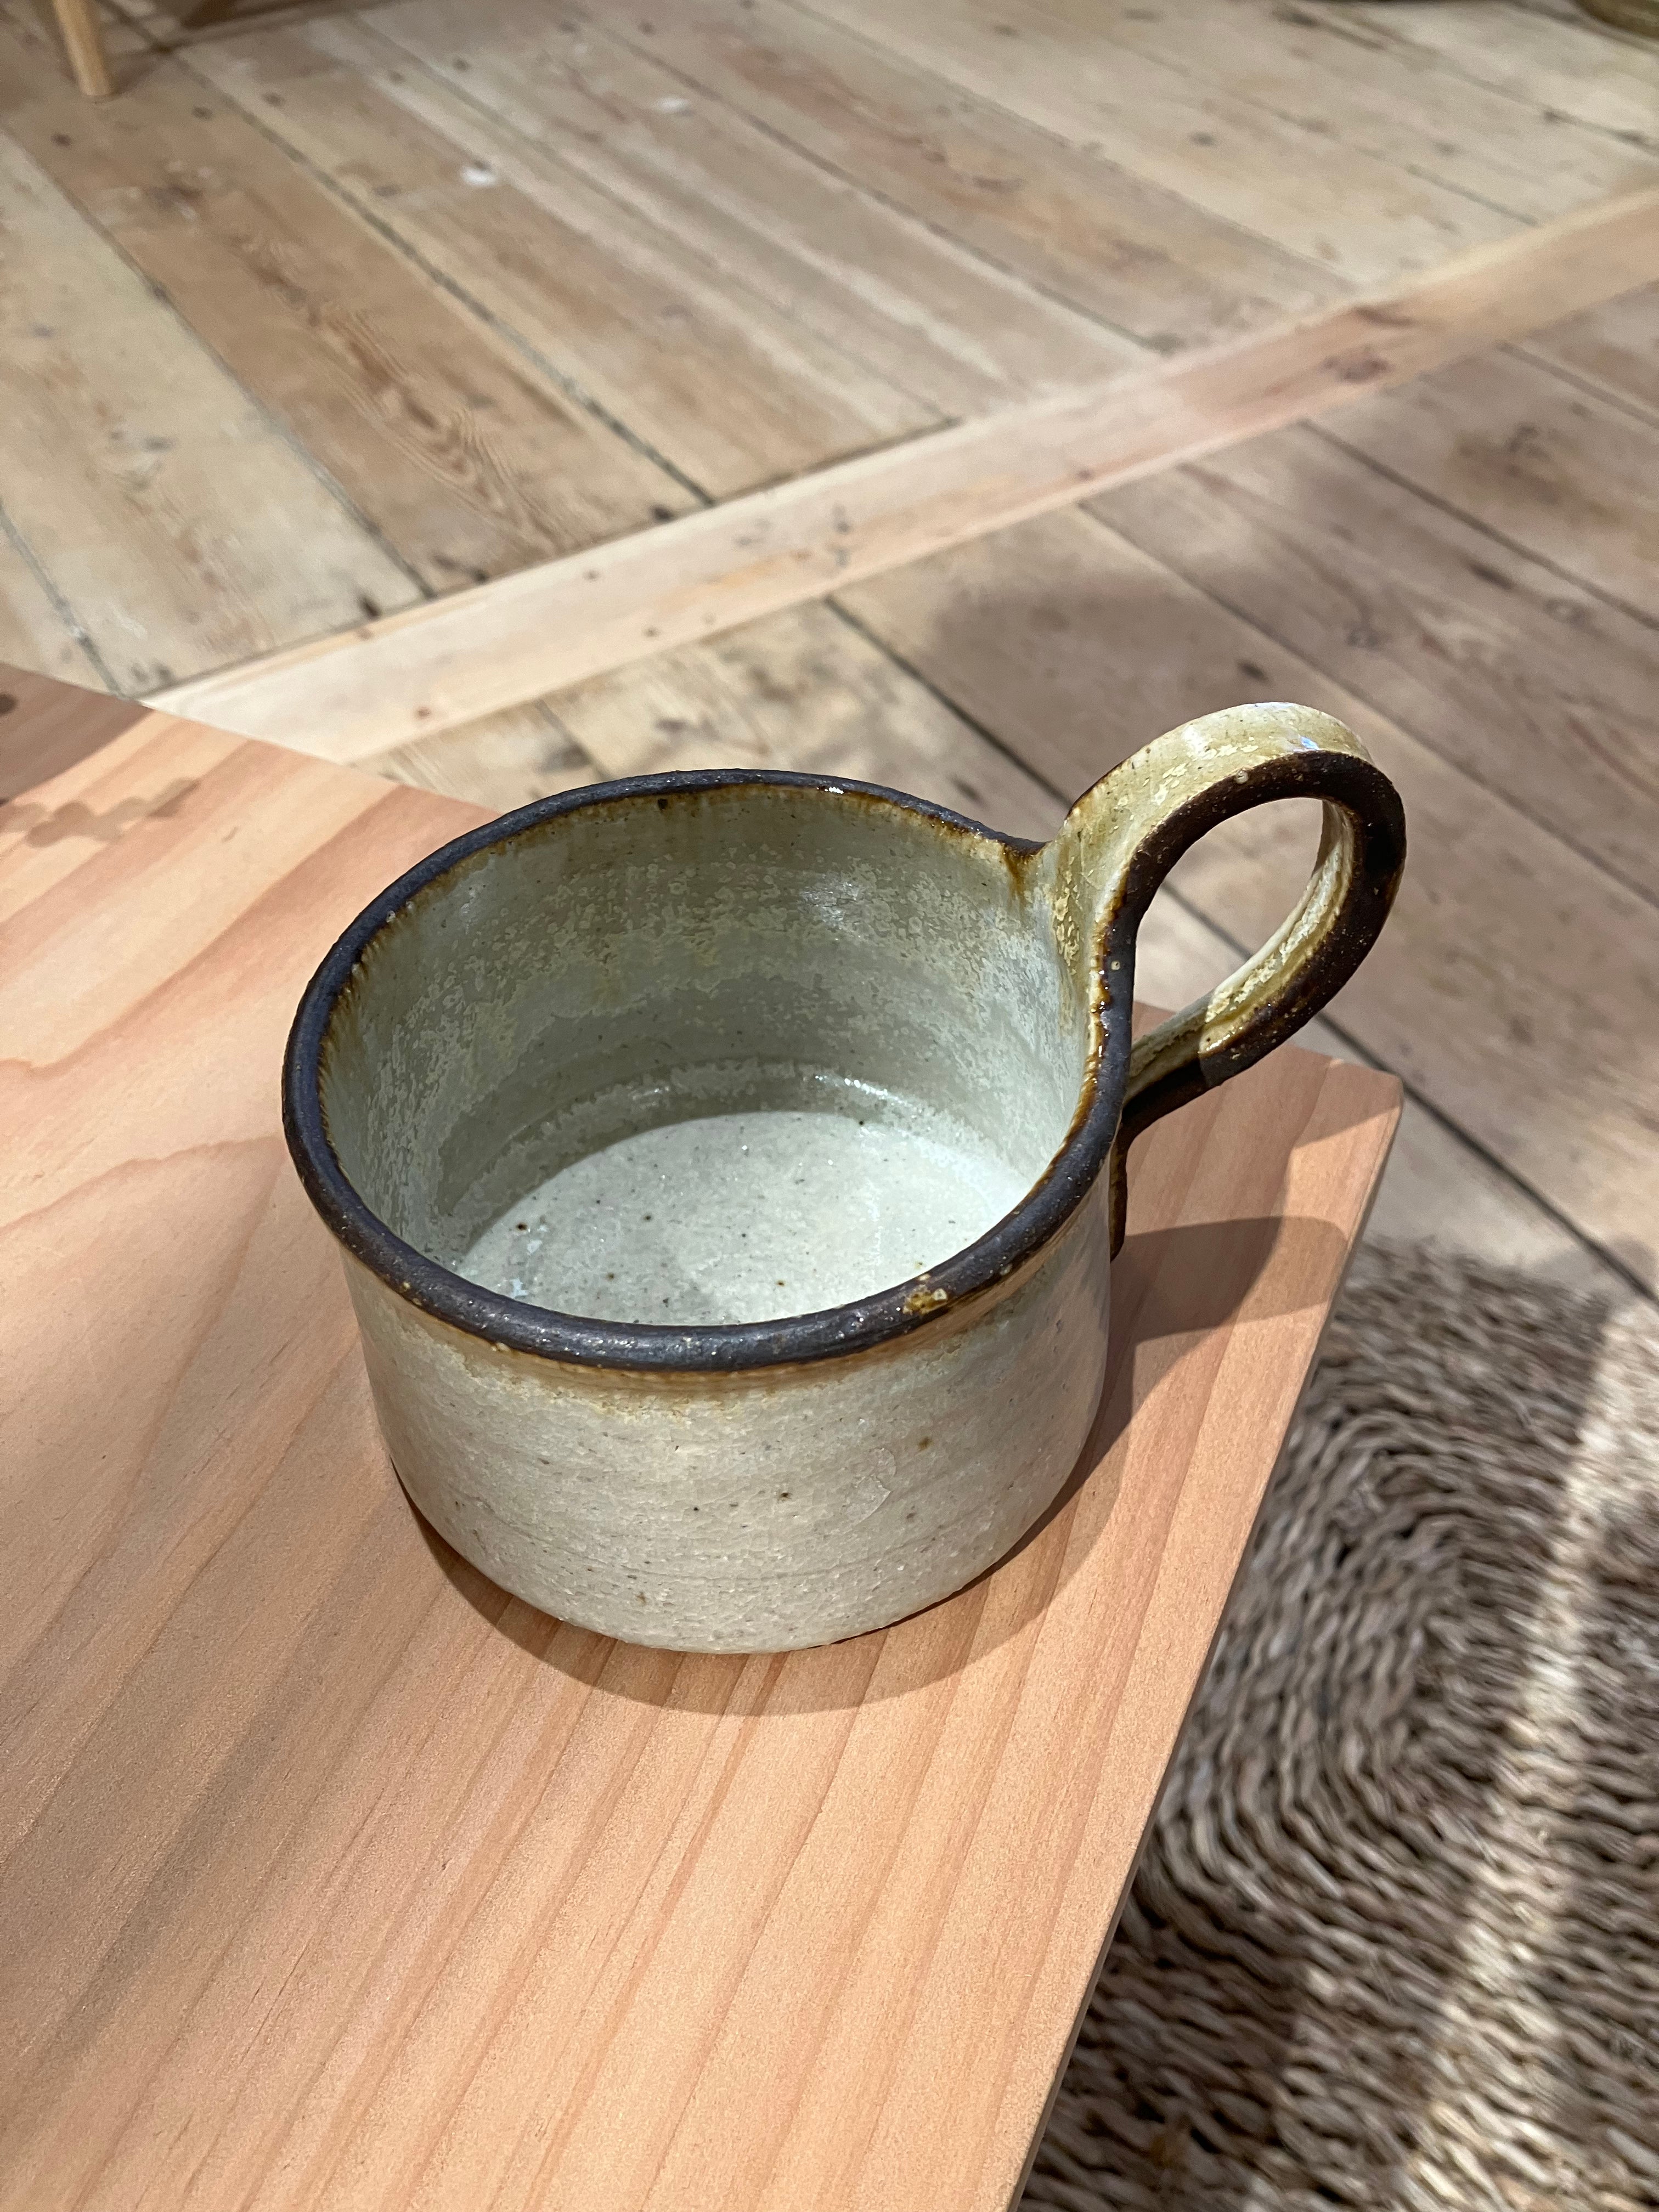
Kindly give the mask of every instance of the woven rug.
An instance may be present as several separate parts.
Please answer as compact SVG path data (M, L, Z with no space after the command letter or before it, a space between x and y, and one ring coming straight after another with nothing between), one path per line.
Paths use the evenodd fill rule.
M1642 1301L1613 1310L1528 1281L1410 1254L1363 1254L1273 1489L1023 2200L1025 2212L1326 2212L1333 2204L1376 2212L1631 2212L1659 2205L1659 1328Z

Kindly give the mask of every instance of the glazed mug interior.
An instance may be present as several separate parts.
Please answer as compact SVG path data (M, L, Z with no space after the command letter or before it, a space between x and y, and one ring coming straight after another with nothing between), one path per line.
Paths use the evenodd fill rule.
M322 1109L339 1165L364 1201L405 1243L464 1278L543 1309L623 1324L704 1328L819 1313L920 1276L990 1231L1043 1176L1074 1120L1089 1064L1090 1012L1018 858L1036 848L988 836L919 803L834 785L746 780L605 799L536 822L453 866L370 944L333 1024L321 1070Z

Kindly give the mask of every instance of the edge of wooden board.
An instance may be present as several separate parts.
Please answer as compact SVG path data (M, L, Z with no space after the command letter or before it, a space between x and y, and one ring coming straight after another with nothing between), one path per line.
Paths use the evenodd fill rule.
M817 596L1033 516L1319 413L1557 322L1659 277L1659 187L1647 186L1458 257L1408 283L1282 328L1094 386L977 418L308 643L166 688L149 704L343 763L456 726Z

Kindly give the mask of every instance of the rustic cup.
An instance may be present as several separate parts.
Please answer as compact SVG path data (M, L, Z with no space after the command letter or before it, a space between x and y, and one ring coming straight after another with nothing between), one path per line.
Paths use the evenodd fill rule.
M1125 1153L1151 1121L1248 1066L1299 1027L1352 975L1382 929L1404 860L1404 820L1394 788L1341 724L1304 707L1256 704L1211 715L1161 737L1085 792L1047 846L1000 835L902 793L823 777L708 772L604 784L542 801L455 840L389 887L344 931L304 994L284 1066L284 1127L305 1189L342 1246L379 1418L396 1470L415 1505L448 1543L503 1586L557 1617L634 1642L703 1652L799 1648L875 1629L948 1595L994 1565L1046 1510L1073 1467L1098 1403L1109 1322L1109 1261L1122 1235ZM945 1115L995 1153L1023 1194L982 1232L919 1273L815 1311L730 1322L618 1321L550 1310L471 1280L458 1267L487 1225L553 1174L641 1131L856 1096L873 1116ZM1136 927L1172 862L1225 816L1292 796L1323 801L1323 836L1305 897L1275 936L1206 1000L1131 1041Z

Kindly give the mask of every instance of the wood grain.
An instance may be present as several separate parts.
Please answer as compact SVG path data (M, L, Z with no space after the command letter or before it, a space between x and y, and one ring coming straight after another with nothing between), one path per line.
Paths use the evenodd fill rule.
M1141 355L1136 343L987 263L869 191L836 177L718 101L689 92L678 75L589 25L563 18L532 18L501 0L480 27L477 6L441 3L377 11L372 26L333 27L315 34L336 55L401 54L432 70L477 108L727 270L732 278L949 416L974 413L1025 395L1097 380Z
M1313 413L1459 357L1647 278L1659 261L1659 193L1643 192L1456 261L1383 301L1346 305L1307 324L1118 380L1101 391L1035 403L848 464L646 533L216 678L158 693L156 703L352 759L480 715L920 557L932 551Z
M676 0L672 9L624 11L582 4L535 20L536 43L580 56L589 40L612 35L674 73L681 94L740 112L845 181L860 183L988 260L1166 353L1307 313L1341 294L1341 281L1163 189L840 28L775 0L734 9L721 0ZM418 29L423 50L435 52L446 28L464 56L475 9L457 0L412 0L377 11L376 22L399 40ZM503 41L524 38L526 18L516 0L496 0L488 20Z
M1659 731L1652 708L1659 671L1659 637L1650 626L1366 466L1323 436L1293 430L1162 479L1157 488L1115 492L1099 510L1112 526L1436 749L1446 758L1650 899L1659 899ZM1523 486L1510 494L1528 534L1565 533L1560 520L1535 520Z
M1318 0L1317 11L1328 20L1338 15L1364 23L1379 38L1422 49L1469 83L1493 87L1606 131L1650 153L1659 151L1659 58L1635 40L1610 38L1591 21L1571 9L1556 20L1524 5L1490 6L1486 0L1447 0L1434 5L1368 4L1358 7Z
M1650 619L1659 618L1659 423L1583 388L1524 354L1505 349L1437 373L1348 411L1329 434L1386 472L1481 525L1506 547L1528 555Z
M1630 1288L1567 1224L1435 1113L1407 1094L1392 1150L1366 1224L1364 1242L1456 1253L1491 1267L1515 1271L1623 1304ZM1204 995L1237 966L1240 947L1200 915L1181 893L1166 890L1156 896L1137 936L1136 989L1152 1003L1177 1007ZM1298 1033L1298 1044L1339 1059L1358 1059L1357 1048L1321 1018Z
M369 772L476 804L492 814L505 812L554 793L601 780L608 771L588 756L540 702L532 702L450 732L394 748L362 765Z
M889 784L1018 835L1046 839L1059 825L1065 802L964 720L832 608L816 605L770 617L708 642L658 656L552 696L544 704L558 726L607 777L712 767L775 768Z
M1314 135L1333 149L1353 149L1530 221L1547 220L1585 202L1636 187L1659 176L1655 155L1548 109L1544 100L1475 83L1445 69L1428 50L1356 27L1346 6L1318 12L1297 8L1241 8L1237 0L1183 0L1178 11L1139 6L1132 0L1041 0L1041 14L1072 32L1132 48Z
M1054 788L1077 790L1160 729L1245 697L1305 700L1349 723L1402 793L1411 855L1388 932L1333 1008L1343 1030L1466 1132L1590 1240L1648 1284L1659 1283L1659 1157L1652 1142L1653 1045L1659 1030L1659 909L1328 673L1205 588L1209 552L1202 532L1187 532L1168 562L1155 559L1085 510L1042 519L864 586L847 596L858 617L961 711ZM1294 807L1259 808L1200 841L1174 872L1184 896L1237 944L1258 945L1277 927L1310 866L1316 826ZM1245 549L1251 569L1272 574L1279 549L1265 540ZM1511 734L1501 702L1486 711L1493 748Z
M85 644L42 579L36 566L0 516L0 660L27 665L68 683L98 687L100 675Z
M243 113L205 91L177 61L152 61L114 108L90 123L21 16L0 27L0 123L173 307L240 384L345 490L354 507L430 592L445 591L638 527L696 504L683 486L530 365L302 170Z
M1520 349L1529 358L1539 360L1624 404L1659 419L1659 288L1648 286L1533 335Z
M1511 234L1517 218L1349 145L1335 151L1322 137L1218 87L1203 84L1163 60L1103 40L1090 24L1070 25L1036 0L932 0L926 9L894 9L883 0L816 0L814 11L1078 144L1106 147L1121 166L1362 288L1388 284L1470 246Z
M19 145L0 132L0 410L5 419L5 507L119 687L138 691L264 651L279 641L335 631L360 617L364 603L395 609L420 596L412 580L109 243L95 233Z
M726 497L937 423L939 412L741 285L686 241L597 190L569 167L505 132L434 77L349 23L324 21L290 32L259 33L191 49L187 65L222 95L242 106L445 283L710 497ZM330 43L387 54L385 62L337 59Z
M1164 1124L1137 1150L1106 1399L1081 1486L1036 1537L971 1592L885 1634L787 1659L687 1660L604 1644L511 1602L421 1531L377 1442L336 1258L282 1156L276 1066L294 996L329 937L378 884L475 815L459 805L154 715L0 817L7 1151L3 1203L8 1374L6 1538L17 1600L0 1634L5 1779L3 2203L42 2212L80 2203L323 2208L647 2207L664 2212L1001 2212L1015 2189L1395 1118L1390 1080L1291 1050ZM91 926L125 948L118 973L86 975L80 949ZM218 858L234 829L244 872Z

